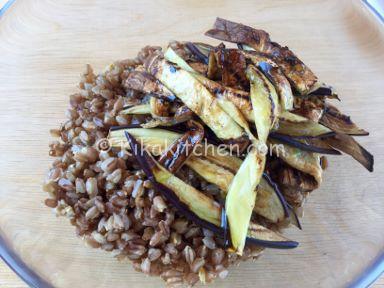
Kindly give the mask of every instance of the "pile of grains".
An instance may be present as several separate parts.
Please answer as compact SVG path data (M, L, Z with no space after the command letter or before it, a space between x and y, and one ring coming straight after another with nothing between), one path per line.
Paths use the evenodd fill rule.
M136 270L147 274L160 276L168 286L192 285L199 281L205 283L217 278L225 278L228 273L228 267L242 260L258 257L263 249L259 247L246 247L242 257L224 250L221 239L216 239L212 232L198 227L178 214L159 193L153 190L151 184L128 151L115 148L104 152L99 146L107 136L111 126L135 124L147 121L150 116L136 116L119 114L123 107L136 104L149 95L125 88L123 84L129 72L141 65L146 57L160 48L146 46L135 59L125 60L113 63L102 74L96 75L88 64L79 84L79 92L70 96L70 105L66 113L67 121L58 129L51 130L51 134L58 139L50 144L50 156L55 158L44 184L44 189L50 196L44 201L47 206L53 208L58 215L66 216L76 228L76 233L83 238L90 246L110 251L119 260L129 259ZM213 195L218 192L216 187L207 183L186 167L183 167L177 176L206 193Z

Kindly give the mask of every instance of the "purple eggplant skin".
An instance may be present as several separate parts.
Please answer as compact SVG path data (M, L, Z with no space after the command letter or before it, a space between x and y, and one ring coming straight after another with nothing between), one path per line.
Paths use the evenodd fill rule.
M282 134L275 132L269 133L269 137L282 142L289 145L300 149L306 151L318 153L323 154L337 155L341 155L342 153L330 147L331 148L325 148L316 146L309 144L304 143L297 140L296 141L297 137L294 137Z
M125 131L125 135L130 146L133 154L147 177L152 183L155 189L161 193L177 210L182 215L199 226L210 230L220 238L226 239L229 237L224 233L228 233L227 230L202 219L193 212L183 203L179 199L172 190L156 181L151 166L152 158L148 153L131 134ZM252 244L268 248L285 249L291 249L297 247L299 243L295 241L268 241L247 237L246 242L248 244Z
M298 229L303 230L301 224L297 215L292 206L288 204L289 214L289 218L290 216L293 221L291 223L298 228Z
M264 178L268 183L274 190L282 205L284 210L285 217L289 217L289 213L288 206L289 205L280 190L278 186L271 178L268 174L264 172L263 175Z
M196 45L191 42L187 42L186 45L186 46L195 57L203 63L207 65L208 65L208 57L201 52L196 46Z

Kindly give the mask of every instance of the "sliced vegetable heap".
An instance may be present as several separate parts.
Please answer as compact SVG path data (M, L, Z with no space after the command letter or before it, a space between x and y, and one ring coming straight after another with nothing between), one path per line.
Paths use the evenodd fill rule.
M228 48L222 43L217 46L187 42L171 42L164 53L157 51L147 56L145 64L130 72L125 82L126 88L133 89L150 96L143 98L140 104L125 108L122 113L136 115L146 113L148 121L133 126L113 127L109 135L110 142L116 147L122 145L130 150L153 185L180 213L197 224L212 231L224 240L223 245L241 255L245 245L254 244L265 247L280 248L295 248L299 243L287 239L275 231L291 223L301 228L295 211L301 206L306 195L320 185L325 162L324 154L338 155L342 152L349 154L369 170L373 171L373 156L357 143L351 136L369 135L366 131L357 127L348 116L342 113L328 101L339 98L332 88L320 82L311 70L289 49L271 41L268 32L218 18L213 29L206 32L207 36L237 44L238 49ZM180 168L185 165L207 182L217 186L221 193L214 196L204 194L179 175Z

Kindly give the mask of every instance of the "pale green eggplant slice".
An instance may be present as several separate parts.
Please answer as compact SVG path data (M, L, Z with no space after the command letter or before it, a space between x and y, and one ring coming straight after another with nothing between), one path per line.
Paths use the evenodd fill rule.
M265 155L257 152L256 147L249 152L233 179L228 190L225 204L228 220L232 245L237 254L242 255L253 209L255 204L257 191L256 187L259 183L263 173L265 164Z
M155 57L146 65L147 69L169 89L191 110L196 113L209 128L221 139L236 139L243 136L243 129L222 109L217 100L192 74L187 71L177 68L172 64L159 57Z
M275 88L273 86L265 76L257 69L253 66L249 65L246 72L247 76L250 81L251 85L251 89L250 96L252 104L258 138L262 143L266 143L268 138L269 133L276 123L279 115L279 104L278 99Z
M147 104L134 105L132 106L126 107L119 113L122 114L151 114L151 105L149 103Z
M152 154L157 156L161 154L166 148L180 138L181 134L163 129L159 129L155 128L151 129L139 128L128 128L126 129L120 129L109 131L108 139L112 147L127 147L127 140L125 136L125 132L129 133L139 140L150 152Z
M280 120L278 129L275 131L281 134L298 137L318 137L327 135L334 134L334 132L328 128L318 123L308 120L304 122L295 122Z

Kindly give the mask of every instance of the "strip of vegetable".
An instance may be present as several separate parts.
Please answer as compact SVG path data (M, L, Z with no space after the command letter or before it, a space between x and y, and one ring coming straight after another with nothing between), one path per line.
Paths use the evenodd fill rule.
M373 172L374 158L372 154L365 149L356 141L350 136L345 134L340 133L336 133L333 137L329 137L322 139L332 147L352 156L356 160L365 167L368 171Z
M305 143L305 140L301 140L301 141L290 136L274 132L273 132L269 134L269 137L277 141L305 151L318 153L323 154L337 155L341 155L342 154L338 151L332 148L328 145L325 145L328 147L321 146L317 146L313 144L309 144Z
M317 184L317 188L321 184L322 178L322 169L320 163L320 156L316 153L306 151L284 144L276 142L274 139L269 139L270 143L277 145L272 149L272 153L292 167L296 169L312 176Z
M120 114L151 114L151 107L149 103L148 104L144 104L136 105L125 107L124 108L121 112L120 110Z
M255 187L259 184L265 165L265 155L258 152L256 148L253 148L248 154L233 179L228 190L225 204L228 220L232 245L237 254L242 255L253 209L255 204L257 191Z
M243 130L221 107L217 101L207 89L187 71L177 68L163 59L157 58L149 61L146 66L149 72L150 71L181 100L212 129L219 138L224 139L233 139L240 138L243 134Z
M273 86L265 76L257 69L253 65L249 65L246 72L247 76L250 81L251 85L251 90L250 95L258 138L262 143L266 143L268 138L269 133L276 123L279 115L279 104L275 88Z
M131 89L135 90L154 95L161 99L165 99L172 102L176 99L175 95L170 91L166 87L150 74L144 71L134 70L128 74L127 78L124 83L124 87L127 89Z
M327 127L336 132L341 133L358 136L365 136L370 134L363 129L359 128L350 118L349 116L343 114L334 106L327 103L325 107L323 115L320 120L320 123Z
M222 209L219 204L203 194L191 186L183 182L158 164L140 144L136 140L133 136L126 132L125 134L132 151L141 167L153 184L156 189L182 214L190 220L194 222L201 227L206 228L214 232L218 237L224 237L224 229L220 226L222 222ZM297 242L289 240L283 236L264 227L256 224L251 224L249 231L250 237L246 237L247 244L253 244L265 247L287 249L294 248L298 246ZM260 239L254 238L259 236Z
M192 129L188 131L169 146L166 149L162 154L159 159L159 164L163 166L172 173L174 173L181 168L181 167L188 159L193 153L194 148L201 142L204 137L204 129L200 123L194 121L190 121L188 126Z
M251 138L254 138L250 131L249 126L243 114L239 110L237 106L229 99L222 94L215 94L220 107L229 115L230 115L235 122L244 129ZM191 75L195 77L203 86L207 82L212 82L217 83L212 81L197 73L189 66L187 62L186 62L174 51L169 47L165 53L164 56L167 60L178 65L181 68L191 73Z

